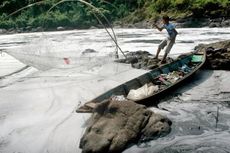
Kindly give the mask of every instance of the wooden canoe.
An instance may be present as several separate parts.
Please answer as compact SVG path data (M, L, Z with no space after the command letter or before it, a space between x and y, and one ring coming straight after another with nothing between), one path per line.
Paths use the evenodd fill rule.
M188 55L181 57L174 61L173 62L162 65L142 75L116 87L104 93L90 101L85 103L85 104L76 110L76 112L81 113L88 113L92 112L96 104L109 99L113 96L124 95L122 96L126 97L131 89L137 89L148 83L153 83L156 79L157 78L163 74L167 74L174 71L178 71L183 65L192 65L193 67L190 72L186 73L183 77L179 79L175 82L160 89L151 95L148 96L141 99L135 100L135 102L147 105L155 105L151 103L153 99L158 97L169 90L170 89L176 86L185 80L192 75L199 69L204 65L206 58L206 52L200 53L195 52L197 53L192 53Z

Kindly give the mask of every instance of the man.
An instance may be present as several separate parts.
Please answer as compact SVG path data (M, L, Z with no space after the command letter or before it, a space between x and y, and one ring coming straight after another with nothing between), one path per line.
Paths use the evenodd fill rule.
M161 61L161 64L166 63L166 58L169 53L175 42L176 37L178 33L176 30L174 25L169 22L169 17L166 15L162 17L163 25L164 26L160 27L154 23L153 25L160 31L163 31L161 30L166 29L168 33L167 39L166 37L159 45L158 48L155 58L156 59L158 59L159 54L161 50L165 48L165 53Z

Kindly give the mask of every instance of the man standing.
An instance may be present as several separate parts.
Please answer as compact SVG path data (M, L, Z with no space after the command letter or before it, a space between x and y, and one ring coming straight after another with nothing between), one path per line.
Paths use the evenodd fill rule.
M169 53L175 42L176 37L178 33L176 30L174 25L170 23L169 22L169 17L166 15L162 17L163 25L164 26L160 27L154 23L153 25L160 31L163 31L161 30L166 29L168 33L167 39L166 37L160 44L159 44L157 52L155 58L158 59L159 54L162 48L163 50L166 45L165 52L165 53L161 61L161 64L166 63L166 58Z

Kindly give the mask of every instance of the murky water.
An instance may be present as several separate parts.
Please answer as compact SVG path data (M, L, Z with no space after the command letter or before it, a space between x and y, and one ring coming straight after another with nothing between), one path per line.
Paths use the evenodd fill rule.
M43 152L58 153L72 153L81 151L78 147L79 142L85 128L86 121L90 114L78 114L74 112L78 106L109 89L128 80L145 73L145 71L133 69L128 65L113 63L115 47L107 34L102 30L77 30L75 31L36 33L26 34L4 35L0 35L0 48L4 51L0 57L0 101L0 152L9 153L17 152L24 153L39 153ZM229 131L230 124L229 120L230 114L230 85L229 78L230 72L224 71L215 71L201 70L196 75L168 97L164 97L159 105L159 108L151 108L153 111L158 112L170 118L173 123L171 133L165 137L160 138L143 144L135 145L123 152L129 153L133 152L148 153L168 153L211 152L216 153L229 152L230 130ZM199 29L179 29L179 34L177 41L169 56L175 56L181 53L188 52L194 48L194 46L200 43L207 43L222 40L230 39L230 28L203 28ZM116 29L119 44L124 51L147 50L154 54L160 41L165 35L154 30L135 29ZM95 53L82 54L85 49L95 49Z
M200 71L196 76L192 78L191 82L188 82L182 87L173 93L171 93L175 95L171 98L167 98L160 103L159 107L161 110L154 108L151 110L167 115L173 122L172 129L171 133L167 136L147 143L139 146L135 146L125 151L125 153L131 152L152 153L181 153L181 152L185 153L194 152L198 153L215 152L229 152L230 148L228 144L230 139L230 124L229 120L230 114L230 110L229 106L230 102L230 94L229 81L225 78L229 78L230 72L222 71L205 71Z

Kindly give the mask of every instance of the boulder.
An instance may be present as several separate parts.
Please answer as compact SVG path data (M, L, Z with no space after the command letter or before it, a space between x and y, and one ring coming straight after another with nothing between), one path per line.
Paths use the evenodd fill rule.
M8 31L6 29L0 29L0 34L4 34Z
M222 27L229 27L230 25L230 19L226 20L222 22Z
M32 29L32 27L30 26L28 26L24 29L27 31L31 31Z
M61 26L57 27L58 32L59 31L61 31L65 30L65 28Z
M32 27L31 32L41 32L45 30L41 27L36 27L38 28L33 28Z
M209 25L210 28L219 27L221 27L221 23L219 22L211 22Z
M131 144L143 141L151 140L161 136L169 133L171 129L171 121L167 118L153 112L149 110L143 105L138 104L131 101L125 101L107 100L97 105L90 119L90 123L81 139L80 143L80 147L83 153L117 153L122 152L125 148Z
M97 29L97 27L93 26L91 26L90 29Z
M160 65L160 61L162 60L158 59L155 59L153 58L154 56L148 52L146 51L136 51L134 52L129 52L126 54L127 58L125 59L120 59L115 61L115 62L122 63L131 64L133 68L142 69L146 69L148 70L153 69L159 66ZM169 63L173 61L173 59L169 57L166 59L167 63Z
M85 49L82 53L82 55L90 53L97 53L97 51L93 49Z
M213 43L205 45L202 44L196 47L195 49L202 52L205 51L206 51L207 55L207 59L206 61L205 68L209 69L220 70L230 70L230 40L226 40L228 41L223 41L215 43Z
M151 28L152 24L150 22L146 21L142 21L135 23L134 26L136 28L142 29L146 29Z

